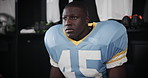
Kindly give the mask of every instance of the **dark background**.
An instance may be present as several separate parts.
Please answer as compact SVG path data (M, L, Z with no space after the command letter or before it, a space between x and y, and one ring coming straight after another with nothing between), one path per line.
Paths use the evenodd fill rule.
M16 2L16 32L15 32L11 34L4 35L0 35L0 74L1 74L6 78L49 78L50 65L49 60L48 54L45 48L43 40L44 36L44 33L36 34L20 34L19 31L23 28L27 28L33 26L36 21L46 21L46 0L18 0L18 2ZM141 25L141 28L128 30L129 42L129 47L127 57L128 57L128 61L125 65L126 70L127 74L127 78L140 78L147 77L147 66L148 66L147 62L148 56L147 58L148 46L148 37L147 39L148 31L148 20L147 16L148 17L147 13L148 9L148 1L144 0L132 0L134 1L133 6L133 14L137 14L142 15L144 19L144 23L145 24ZM80 1L84 1L84 3L88 4L88 9L90 14L90 18L91 18L90 22L97 21L99 21L99 18L97 17L97 13L95 9L95 1L93 0L82 0ZM60 12L61 14L64 7L68 2L67 0L60 0ZM61 22L62 21L58 22L61 23Z
M20 29L32 26L36 21L46 21L46 0L18 0L18 25ZM82 1L87 5L90 17L90 22L99 21L99 17L97 15L96 9L95 0L73 0L76 1ZM146 0L133 0L133 14L136 14L144 16L144 13L146 16L146 12L144 11L147 11L145 5L146 7ZM63 10L64 6L68 3L68 0L59 0L60 12L61 15ZM61 22L62 21L58 22L61 23Z

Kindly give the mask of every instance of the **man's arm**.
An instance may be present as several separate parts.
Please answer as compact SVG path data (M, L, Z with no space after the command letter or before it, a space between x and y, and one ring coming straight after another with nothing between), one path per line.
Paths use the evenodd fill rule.
M108 78L126 78L125 70L123 64L122 66L118 66L113 68L108 69Z
M55 67L51 67L50 73L50 77L48 78L65 78L63 74L62 73L59 68Z

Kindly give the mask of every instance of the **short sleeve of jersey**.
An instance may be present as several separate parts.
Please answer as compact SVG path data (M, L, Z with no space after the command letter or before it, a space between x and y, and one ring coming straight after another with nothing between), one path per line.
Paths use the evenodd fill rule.
M110 42L108 46L108 53L106 58L111 58L107 60L109 61L106 62L106 66L108 69L111 68L122 65L123 63L127 62L127 57L126 56L128 44L128 40L126 30L125 28L121 26L115 33Z
M55 67L58 67L58 64L53 60L51 56L50 57L50 64Z

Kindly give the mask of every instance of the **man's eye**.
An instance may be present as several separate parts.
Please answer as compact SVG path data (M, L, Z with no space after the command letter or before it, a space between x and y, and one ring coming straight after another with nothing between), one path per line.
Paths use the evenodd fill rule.
M76 20L79 18L77 16L73 16L72 18L71 16L71 19Z
M64 20L68 19L66 17L62 17L63 21Z
M70 17L62 17L63 20L67 20L68 19L72 20L76 20L80 17L74 16Z

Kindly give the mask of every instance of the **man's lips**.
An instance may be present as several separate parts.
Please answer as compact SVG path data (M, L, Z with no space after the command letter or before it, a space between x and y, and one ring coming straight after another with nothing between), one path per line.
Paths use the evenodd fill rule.
M75 30L71 29L66 29L65 32L67 33L71 33Z

